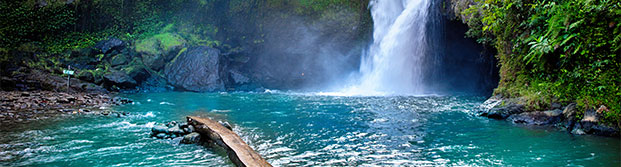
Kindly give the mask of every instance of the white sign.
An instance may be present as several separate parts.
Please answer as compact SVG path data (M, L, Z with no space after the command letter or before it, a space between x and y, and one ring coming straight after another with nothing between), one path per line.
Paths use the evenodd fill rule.
M63 70L63 73L66 74L70 75L74 75L74 71L70 70Z

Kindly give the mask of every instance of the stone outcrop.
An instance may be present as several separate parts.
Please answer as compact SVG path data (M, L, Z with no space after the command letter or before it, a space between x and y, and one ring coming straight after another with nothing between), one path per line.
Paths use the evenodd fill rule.
M551 105L552 110L542 111L527 111L522 105L518 103L519 99L509 99L498 96L493 96L482 104L479 112L480 116L496 119L503 120L505 119L516 124L521 124L539 126L555 126L564 129L573 134L580 135L588 134L617 137L619 136L619 128L608 126L602 123L601 120L603 118L602 113L606 111L606 107L602 106L597 110L586 110L582 119L578 120L576 117L578 110L575 103L572 103L564 107L557 105Z

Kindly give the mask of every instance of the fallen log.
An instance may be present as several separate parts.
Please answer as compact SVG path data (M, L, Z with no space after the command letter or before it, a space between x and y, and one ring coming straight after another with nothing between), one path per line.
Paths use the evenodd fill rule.
M208 118L195 117L187 117L188 124L193 125L196 131L205 137L214 142L219 146L225 149L229 157L234 164L239 167L244 167L248 166L253 167L271 167L271 165L265 160L255 151L244 142L237 134L215 121Z

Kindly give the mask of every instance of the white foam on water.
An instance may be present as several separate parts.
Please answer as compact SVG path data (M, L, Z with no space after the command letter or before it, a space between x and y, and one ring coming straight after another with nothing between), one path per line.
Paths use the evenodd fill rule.
M168 102L167 102L163 101L165 102L161 102L158 104L163 105L175 105L175 104Z

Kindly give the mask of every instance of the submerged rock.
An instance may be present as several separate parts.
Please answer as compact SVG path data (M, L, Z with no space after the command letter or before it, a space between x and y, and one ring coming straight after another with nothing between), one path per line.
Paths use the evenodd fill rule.
M209 47L202 46L191 48L181 54L177 57L165 68L164 73L165 77L171 85L178 89L201 92L208 91L221 91L225 90L224 83L221 77L220 60L220 51Z

